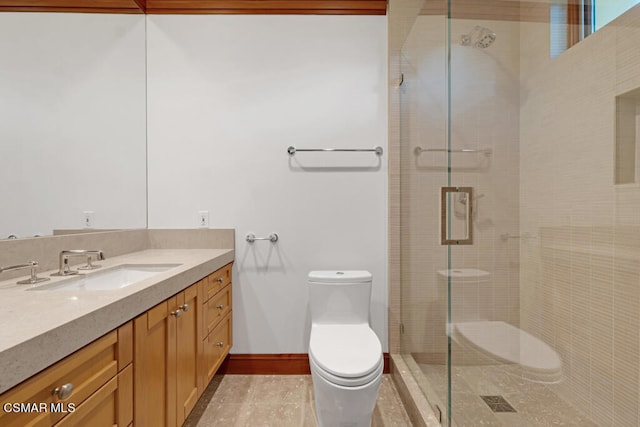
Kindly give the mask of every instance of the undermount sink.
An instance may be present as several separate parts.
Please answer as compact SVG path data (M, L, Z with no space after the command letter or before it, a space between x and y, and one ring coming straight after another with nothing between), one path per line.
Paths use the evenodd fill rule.
M78 290L83 291L114 290L121 289L163 272L179 266L180 264L125 264L100 271L78 275L58 283L30 288L33 290L51 291L58 290Z

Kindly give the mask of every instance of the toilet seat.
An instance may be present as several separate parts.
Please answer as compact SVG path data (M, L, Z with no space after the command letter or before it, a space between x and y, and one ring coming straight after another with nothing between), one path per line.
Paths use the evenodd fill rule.
M382 349L379 339L370 327L365 324L339 324L335 325L323 324L318 325L314 324L311 329L309 351L310 362L317 366L319 374L332 383L352 387L370 382L381 372L383 364Z
M382 375L384 364L381 356L379 365L370 373L362 377L344 377L332 374L326 371L320 367L311 353L309 359L312 371L313 371L331 384L349 388L353 388L367 385L373 382Z

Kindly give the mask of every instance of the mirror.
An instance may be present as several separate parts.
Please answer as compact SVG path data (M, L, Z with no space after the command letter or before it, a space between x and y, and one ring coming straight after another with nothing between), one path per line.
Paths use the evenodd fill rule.
M130 14L19 13L0 13L0 178L0 240L12 235L23 237L52 234L54 229L110 229L146 227L146 82L145 59L145 15Z

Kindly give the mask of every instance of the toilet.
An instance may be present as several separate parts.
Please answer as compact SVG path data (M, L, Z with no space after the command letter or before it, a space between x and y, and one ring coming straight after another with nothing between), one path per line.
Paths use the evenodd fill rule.
M451 318L450 333L453 341L496 364L507 364L515 368L508 371L531 381L543 383L556 383L562 381L562 361L557 352L540 339L504 321L482 319L478 312L479 302L481 293L486 292L490 279L490 273L482 270L470 268L459 268L438 271L440 287L445 289L449 280L451 284Z
M317 420L320 427L369 427L381 383L384 363L381 343L374 331L370 328L369 321L372 275L366 271L311 271L308 276L309 302L311 317L311 327L308 353L314 390Z

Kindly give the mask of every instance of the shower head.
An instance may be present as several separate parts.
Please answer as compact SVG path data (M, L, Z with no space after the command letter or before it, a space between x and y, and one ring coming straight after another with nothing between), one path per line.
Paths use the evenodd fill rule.
M493 31L485 27L476 26L467 34L461 36L460 41L461 46L472 46L478 48L486 48L490 46L495 40L497 36Z

